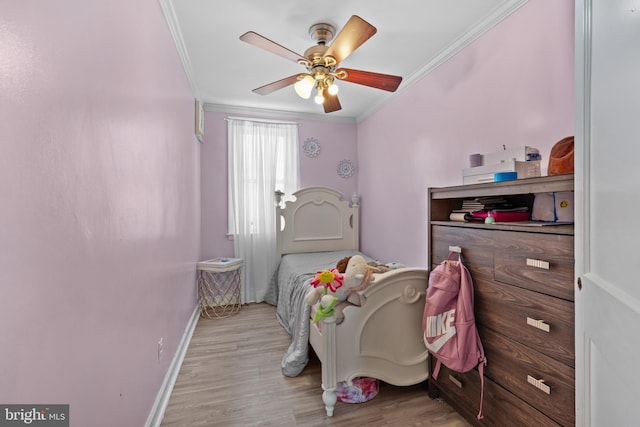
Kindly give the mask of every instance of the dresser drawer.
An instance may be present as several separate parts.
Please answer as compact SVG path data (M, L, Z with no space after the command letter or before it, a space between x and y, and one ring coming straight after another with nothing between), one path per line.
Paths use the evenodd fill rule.
M474 279L475 309L476 322L513 339L531 348L541 352L570 366L574 366L575 353L574 346L574 306L572 302L512 286L501 284L487 279Z
M440 264L443 260L447 259L450 253L449 246L459 246L462 250L462 259L464 264L473 276L493 277L493 248L495 235L493 230L486 230L447 226L437 226L433 225L431 229L431 261L434 266Z
M430 387L436 387L441 390L448 402L470 422L475 425L510 426L558 426L558 424L513 394L494 382L485 375L484 382L484 388L483 411L484 417L480 422L476 418L478 413L480 401L481 385L479 373L475 370L465 373L456 373L442 365L437 381L430 376Z
M575 424L574 406L575 380L575 374L574 369L510 339L486 328L480 327L479 330L488 362L485 368L485 375L533 406L563 426L570 426Z
M494 254L494 274L495 280L529 289L546 294L572 301L574 300L574 290L573 286L574 274L574 259L573 255L574 243L573 236L521 232L499 231L494 234L496 239Z

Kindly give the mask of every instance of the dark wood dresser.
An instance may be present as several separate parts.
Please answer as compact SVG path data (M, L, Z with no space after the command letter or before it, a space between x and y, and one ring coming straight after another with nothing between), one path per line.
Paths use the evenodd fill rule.
M574 323L574 225L529 226L514 224L491 224L449 221L451 211L461 208L463 199L501 195L514 205L533 207L534 193L574 191L573 174L483 184L478 184L429 189L429 206L430 260L432 268L448 257L451 247L461 247L462 259L472 275L475 289L475 311L476 321L488 361L485 371L483 420L477 421L480 396L480 377L476 370L462 374L450 371L443 365L437 380L429 378L429 393L431 397L442 397L474 425L508 426L570 426L575 424ZM435 362L431 357L431 373Z

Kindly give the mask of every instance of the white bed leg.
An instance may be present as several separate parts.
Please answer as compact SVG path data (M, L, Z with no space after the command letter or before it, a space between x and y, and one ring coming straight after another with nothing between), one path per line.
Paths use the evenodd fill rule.
M333 416L334 408L337 401L337 397L335 392L335 388L329 389L325 389L323 384L324 390L322 396L323 401L325 405L326 412L329 417Z
M325 359L321 365L322 377L322 386L323 392L322 397L325 407L328 416L332 416L337 399L335 390L337 386L336 371L336 316L331 316L326 318L322 319L323 325L323 331L322 331Z

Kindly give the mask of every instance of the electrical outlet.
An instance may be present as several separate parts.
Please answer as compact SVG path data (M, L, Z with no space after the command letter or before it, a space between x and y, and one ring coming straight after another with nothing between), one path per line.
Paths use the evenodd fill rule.
M160 361L162 358L164 350L164 339L165 338L161 337L158 342L157 353L158 360Z

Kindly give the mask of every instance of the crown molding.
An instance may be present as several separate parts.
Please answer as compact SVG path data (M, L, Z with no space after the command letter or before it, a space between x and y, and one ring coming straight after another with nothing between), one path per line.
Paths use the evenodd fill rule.
M210 112L221 112L225 113L274 119L322 121L346 124L356 124L355 118L349 117L332 116L327 114L323 115L317 114L296 112L268 109L261 109L226 105L210 103L204 103L203 110Z
M182 33L175 11L174 5L172 0L159 0L166 21L173 39L185 72L195 98L199 100L200 99L200 93L194 78L193 77L193 69L183 37Z

